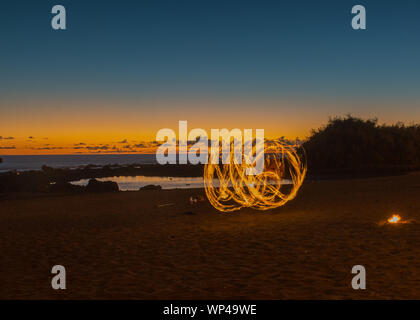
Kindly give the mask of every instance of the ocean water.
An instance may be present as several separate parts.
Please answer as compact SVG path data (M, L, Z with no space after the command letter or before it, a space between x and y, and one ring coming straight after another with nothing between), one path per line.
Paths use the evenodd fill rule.
M4 160L0 165L0 172L12 170L24 171L29 170L40 170L43 165L55 168L75 168L89 164L101 166L111 164L127 165L130 164L155 164L157 163L155 154L140 154L104 155L31 155L27 156L19 155L10 155L0 156ZM121 191L132 191L137 190L141 187L152 184L162 186L163 189L188 188L204 188L203 177L158 177L136 176L119 176L115 177L98 178L97 180L104 181L112 181L117 182ZM86 185L89 179L83 179L72 183L78 185ZM290 180L284 180L282 184L291 184ZM218 182L216 179L213 184L218 187Z
M101 154L99 155L8 155L0 156L4 160L0 165L0 172L12 170L24 171L29 170L40 170L43 165L55 168L75 168L81 166L90 164L103 166L109 164L118 164L122 165L135 164L156 164L156 154L121 154L105 155Z

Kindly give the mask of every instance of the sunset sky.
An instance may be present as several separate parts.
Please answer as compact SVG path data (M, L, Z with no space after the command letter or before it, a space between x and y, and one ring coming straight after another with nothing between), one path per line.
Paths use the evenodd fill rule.
M177 130L179 120L187 120L190 128L240 128L265 129L266 137L306 138L312 129L326 123L329 116L342 116L349 113L364 117L377 117L380 123L420 122L420 14L415 1L355 1L211 1L42 1L1 1L0 11L0 154L18 154L151 152L156 133L159 129L168 127ZM365 4L367 12L367 31L354 31L351 27L351 9L354 4ZM51 28L51 7L60 3L67 8L67 31L56 31Z

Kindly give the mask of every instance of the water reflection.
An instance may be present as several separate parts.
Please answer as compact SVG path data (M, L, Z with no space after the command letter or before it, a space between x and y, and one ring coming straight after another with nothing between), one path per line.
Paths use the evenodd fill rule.
M164 189L175 189L204 188L203 179L202 177L169 177L147 176L115 176L113 177L97 178L98 181L112 181L117 182L121 191L137 191L141 187L152 184L155 185L160 185ZM71 182L72 184L84 186L88 184L89 179L81 179L83 180L75 181ZM285 179L284 184L288 184L291 182Z

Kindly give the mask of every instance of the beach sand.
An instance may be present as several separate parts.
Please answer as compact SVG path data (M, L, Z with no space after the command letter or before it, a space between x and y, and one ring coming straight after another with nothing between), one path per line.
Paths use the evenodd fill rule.
M190 195L204 195L204 189L130 192L33 197L25 199L4 199L0 201L0 299L253 299L420 299L420 173L400 176L350 180L305 182L296 199L279 208L265 212L245 209L229 214L218 213L206 200L194 205L189 204ZM52 265L64 265L67 272L67 290L56 290L51 289ZM352 267L359 264L366 267L367 290L356 290L351 287ZM395 212L410 223L393 225L380 224Z

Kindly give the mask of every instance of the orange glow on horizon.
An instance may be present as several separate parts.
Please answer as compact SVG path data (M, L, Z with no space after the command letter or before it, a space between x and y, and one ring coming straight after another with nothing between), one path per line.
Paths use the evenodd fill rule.
M2 112L0 119L0 136L14 139L0 139L0 154L5 155L57 154L126 153L153 153L155 148L141 148L132 146L154 141L157 131L163 128L170 128L177 132L179 120L188 120L188 131L194 128L203 128L209 135L211 128L243 129L248 128L265 130L265 137L269 139L283 137L292 140L296 138L303 140L309 136L311 129L318 128L328 121L328 117L338 115L336 101L290 100L255 98L247 98L233 99L227 98L149 99L144 98L132 99L77 97L55 97L51 98L27 97L0 100ZM354 110L354 102L340 101L340 109ZM393 119L405 120L390 113L383 118L389 122ZM375 110L376 104L371 103L370 108L363 106L363 110ZM365 116L378 116L374 113ZM88 148L81 148L81 143ZM127 144L121 142L126 140Z

